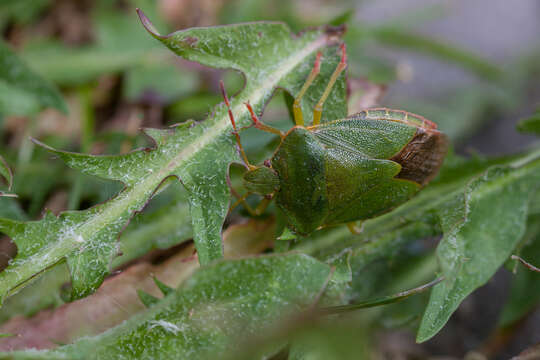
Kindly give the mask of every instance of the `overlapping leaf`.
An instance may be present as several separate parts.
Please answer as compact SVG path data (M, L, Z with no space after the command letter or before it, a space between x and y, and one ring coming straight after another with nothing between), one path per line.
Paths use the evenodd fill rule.
M155 149L142 150L119 156L94 156L64 152L48 148L72 167L87 173L108 179L121 181L127 186L114 199L85 211L61 213L58 217L49 212L41 221L22 222L0 219L0 230L12 237L18 247L18 255L0 276L0 299L16 291L30 279L59 262L66 260L71 272L74 298L83 297L96 289L109 271L109 264L118 251L116 238L135 211L140 210L164 180L172 176L178 177L188 192L194 237L200 262L207 263L222 256L221 229L228 205L229 195L226 179L229 164L238 159L226 110L222 105L216 108L210 118L199 124L188 122L169 130L146 130L147 134L155 140ZM316 51L323 51L324 62L319 80L303 103L308 119L310 115L308 109L322 92L327 79L339 59L337 47L327 47L339 41L339 34L334 31L314 30L295 36L281 23L250 23L223 27L191 29L164 36L152 31L152 35L183 57L209 66L233 68L242 72L246 80L245 88L232 102L232 108L240 127L251 123L243 102L250 102L259 114L277 86L294 92L300 88L311 67ZM343 117L346 112L343 77L332 93L323 118ZM147 29L154 29L145 16L141 15Z
M329 266L305 255L290 254L279 256L270 256L218 262L200 269L184 285L148 310L113 329L93 338L82 339L75 343L49 352L25 352L11 354L15 358L37 358L41 357L79 359L115 359L119 358L140 359L173 358L207 359L223 357L224 353L238 348L246 338L253 337L285 317L314 303L326 284L331 273Z
M418 341L424 341L435 335L444 325L450 316L470 293L487 282L497 270L508 258L524 234L527 217L530 194L537 189L540 182L540 159L531 160L515 163L514 166L490 168L483 176L470 183L461 194L457 195L447 204L438 211L444 233L444 237L437 249L441 270L445 280L434 288L417 336Z
M5 43L0 41L0 114L7 115L31 115L46 107L52 107L64 112L68 112L66 106L59 91L25 65Z
M191 223L189 216L189 206L185 197L178 189L170 188L160 194L159 197L175 198L171 202L156 209L145 209L144 214L137 214L123 233L119 242L119 248L122 255L112 260L111 268L115 269L147 253L153 249L165 249L192 238ZM69 272L66 266L56 266L24 289L7 299L0 311L0 323L17 315L29 316L42 309L54 307L64 302L60 297L60 289L62 285L69 281ZM0 210L6 210L1 206Z

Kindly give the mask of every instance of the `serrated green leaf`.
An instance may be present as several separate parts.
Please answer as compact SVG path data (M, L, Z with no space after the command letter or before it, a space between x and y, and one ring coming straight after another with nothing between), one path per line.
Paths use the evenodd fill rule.
M67 108L61 95L58 90L27 67L5 43L0 40L0 114L7 115L28 115L36 113L42 109L48 107L53 107L67 114Z
M149 308L159 302L159 299L153 296L142 290L137 290L137 294L141 302L148 308Z
M186 196L182 193L179 196L180 191L171 188L159 196L170 197L177 196L175 200L167 204L160 204L161 206L155 209L147 209L141 214L136 216L130 223L120 239L120 249L122 256L114 259L111 266L115 268L144 255L154 249L166 249L186 241L193 237L189 209ZM155 199L148 205L152 206Z
M114 259L111 264L111 268L115 269L144 255L154 249L166 249L192 238L191 224L189 216L189 206L183 193L172 187L151 202L149 207L141 214L136 215L122 234L119 244L120 251L122 255ZM59 290L64 284L69 282L69 269L64 263L48 271L29 286L7 299L4 305L0 310L0 323L14 316L19 315L29 316L44 308L56 306L64 302L59 298ZM21 220L26 219L23 215L19 215L20 210L15 209L8 212L10 203L2 208L2 201L14 199L0 199L0 212L3 216ZM175 198L172 202L153 210L150 208L162 197Z
M314 55L317 50L323 51L323 56L320 74L304 97L302 103L302 108L306 124L312 122L312 112L340 58L335 47L325 49L327 45L335 44L340 35L333 30L326 35L321 30L302 33L302 37L311 41L311 45L303 50L302 56L308 56L309 60L296 63L294 72L275 62L275 56L286 56L286 48L297 47L298 39L291 38L289 29L282 24L275 22L265 22L250 24L239 24L214 27L215 35L211 37L207 35L208 28L196 28L176 32L166 36L160 35L143 13L138 11L143 23L151 35L177 54L187 59L209 66L220 68L229 68L240 71L246 76L246 84L245 93L250 87L250 81L255 82L268 77L271 68L279 78L272 79L278 82L278 86L284 88L294 95L299 91L313 66ZM347 113L344 73L334 86L325 104L321 122L343 118ZM256 93L256 95L268 101L271 94ZM280 38L281 45L277 46L275 39ZM244 118L245 125L249 125L249 118ZM260 109L254 106L255 111L260 114ZM216 47L220 48L219 52L213 51ZM254 47L260 50L254 52Z
M172 292L174 291L174 289L168 286L159 280L155 277L153 279L156 285L162 293L165 297L166 296Z
M144 313L96 337L82 339L73 344L40 354L71 358L102 359L132 358L141 359L170 358L209 359L223 356L226 352L238 349L239 343L278 322L289 315L312 304L330 277L330 267L308 256L299 254L288 254L281 256L270 256L218 262L200 269L180 288ZM18 352L10 355L18 359L32 352Z
M445 236L437 248L437 254L445 280L434 288L418 332L417 341L422 342L432 337L441 329L458 306L472 291L486 283L511 254L524 233L530 192L540 184L540 160L536 159L519 167L492 167L481 177L475 180L458 196L438 211Z
M169 130L155 130L148 132L156 142L156 149L149 149L118 156L94 156L64 152L49 148L70 166L89 174L124 182L127 187L117 196L108 202L84 211L66 212L59 215L47 214L42 220L28 223L0 220L0 229L12 237L19 249L17 256L6 270L0 274L0 299L23 287L28 280L57 263L66 260L72 275L73 299L86 296L98 287L109 270L110 261L118 252L116 238L133 214L142 208L164 180L173 175L181 180L188 193L195 242L200 263L204 264L222 257L221 228L228 209L229 191L226 181L229 163L239 160L226 108L221 104L215 110L209 119L202 123L186 123ZM185 58L198 61L205 65L220 67L231 67L244 73L246 80L245 89L232 100L232 110L239 126L247 126L251 121L244 103L249 101L259 114L277 86L294 93L301 87L312 66L317 51L323 51L324 63L317 83L312 86L302 105L306 110L306 118L312 117L310 112L326 84L326 80L339 60L338 48L330 46L340 41L335 32L327 33L320 29L307 31L296 37L281 23L251 23L223 27L191 29L177 32L170 36L153 35ZM323 113L323 119L342 117L346 112L343 76L332 93ZM149 26L148 20L143 17L144 25Z

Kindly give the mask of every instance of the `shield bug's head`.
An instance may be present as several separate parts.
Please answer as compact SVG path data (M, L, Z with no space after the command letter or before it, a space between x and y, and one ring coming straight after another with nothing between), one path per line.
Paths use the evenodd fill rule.
M279 183L280 185L278 174L272 169L268 167L264 166L259 166L261 167L256 167L246 172L243 177L243 182L246 189L251 192L263 195L268 195L273 193L279 189Z

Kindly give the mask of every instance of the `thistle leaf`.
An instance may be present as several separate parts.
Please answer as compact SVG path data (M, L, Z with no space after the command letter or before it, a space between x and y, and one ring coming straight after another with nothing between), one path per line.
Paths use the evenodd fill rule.
M72 277L72 299L81 298L96 290L110 270L110 263L118 252L117 238L133 214L143 208L163 181L171 177L179 178L187 191L195 243L200 264L205 264L222 257L221 228L228 209L230 195L226 180L229 164L239 160L226 107L220 103L205 122L198 123L188 122L168 130L146 130L147 134L155 140L155 147L117 156L96 156L64 152L44 145L49 150L61 158L69 166L89 174L125 183L125 188L116 197L107 202L84 211L71 211L55 215L49 212L42 220L24 223L0 218L0 230L11 236L18 247L17 256L0 275L0 300L17 291L29 280L59 262L67 261ZM231 101L232 109L239 126L247 126L251 121L244 103L249 102L259 114L278 86L294 93L301 87L312 66L317 51L322 51L324 62L318 82L310 91L302 105L306 110L306 117L311 115L307 109L313 106L340 57L337 47L340 35L337 31L311 30L294 37L284 24L262 22L219 27L189 29L166 36L150 33L182 57L215 67L229 67L243 72L246 80L245 89ZM325 107L322 119L346 115L344 84L342 76ZM152 29L148 19L140 12L141 19L148 30Z

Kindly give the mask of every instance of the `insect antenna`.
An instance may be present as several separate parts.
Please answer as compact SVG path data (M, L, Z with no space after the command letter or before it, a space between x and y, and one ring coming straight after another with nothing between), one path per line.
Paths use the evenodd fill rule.
M247 168L250 169L254 167L250 164L246 154L242 146L239 134L237 130L236 124L235 121L231 108L229 100L222 80L220 80L220 89L227 107L229 117L233 128L233 132L231 132L235 135L239 149L240 153Z
M320 123L322 113L323 105L325 101L329 95L332 88L341 72L345 70L347 66L347 62L346 47L344 42L340 47L342 53L340 62L336 68L330 79L330 80L319 101L315 107L313 115L313 125L319 125Z
M303 96L314 80L320 72L320 66L322 54L321 52L318 52L316 56L315 62L312 70L294 101L293 106L293 112L294 116L295 124L299 126L304 126L303 113L300 105L300 101Z

